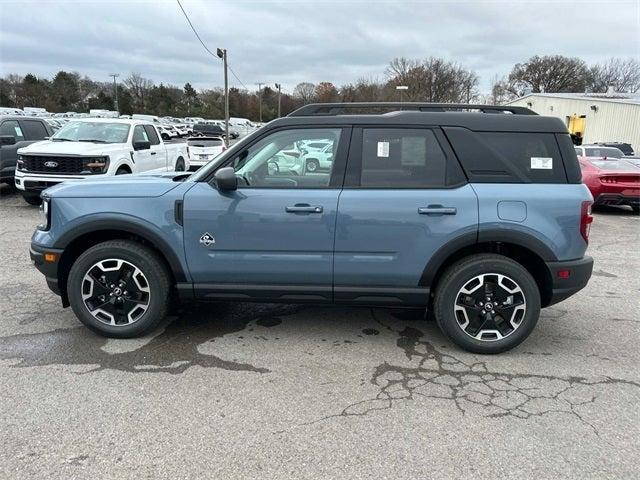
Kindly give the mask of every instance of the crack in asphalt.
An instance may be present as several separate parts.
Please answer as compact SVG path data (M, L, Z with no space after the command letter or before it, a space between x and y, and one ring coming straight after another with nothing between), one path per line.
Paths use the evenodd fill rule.
M401 330L396 330L379 320L372 308L371 314L374 321L387 330L398 335L397 346L403 350L408 361L418 360L417 365L411 367L395 365L385 361L374 368L370 383L380 389L375 396L347 405L339 413L326 416L300 425L309 425L335 418L366 416L375 411L392 409L395 403L420 398L450 400L462 415L474 414L490 418L509 417L523 419L539 417L553 413L562 413L572 415L600 437L598 430L577 408L594 403L599 395L592 388L599 385L624 385L640 387L640 383L605 376L595 378L499 372L491 370L485 361L469 363L449 354L441 352L423 338L423 332L411 326L406 326Z
M200 353L199 347L227 334L244 330L251 321L266 327L278 325L281 321L277 315L289 315L296 312L300 307L289 305L283 305L219 303L214 305L190 305L178 314L178 318L167 325L164 331L139 348L128 352L110 353L103 350L108 340L93 333L83 326L70 329L59 329L42 333L14 335L0 338L0 360L18 359L17 363L9 365L14 368L55 365L97 365L97 367L77 374L93 373L102 370L111 369L134 373L163 373L179 374L194 366L261 373L271 372L268 368L221 358L213 355Z

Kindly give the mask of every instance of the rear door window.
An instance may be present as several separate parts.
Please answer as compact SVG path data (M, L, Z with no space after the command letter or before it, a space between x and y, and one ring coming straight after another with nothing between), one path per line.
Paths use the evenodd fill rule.
M42 140L50 135L48 133L42 122L33 120L20 120L23 128L24 134L26 140Z
M595 157L620 158L623 156L621 151L619 149L610 147L600 147L596 148L585 148L586 156L589 157Z
M360 183L360 187L387 188L412 188L441 187L446 185L446 171L447 163L446 156L439 144L434 132L430 129L364 128L362 135L362 157Z
M12 136L16 138L16 142L24 141L24 135L20 126L16 120L6 120L0 124L0 135L5 136Z

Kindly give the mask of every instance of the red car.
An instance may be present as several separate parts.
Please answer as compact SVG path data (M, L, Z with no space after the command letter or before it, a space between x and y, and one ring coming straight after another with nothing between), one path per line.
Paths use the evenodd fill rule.
M579 157L579 162L581 167L583 183L588 187L594 198L594 206L603 205L630 205L635 213L640 212L640 168L627 161L619 159L606 159L587 157Z

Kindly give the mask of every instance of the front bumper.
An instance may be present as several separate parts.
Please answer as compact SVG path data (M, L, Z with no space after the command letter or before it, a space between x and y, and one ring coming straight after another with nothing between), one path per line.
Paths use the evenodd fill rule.
M62 249L55 249L31 243L30 250L30 257L34 265L45 277L49 289L57 295L62 295L62 290L58 278L58 270L59 264L63 251ZM45 253L55 255L55 261L45 261Z
M547 266L551 275L552 281L552 287L550 302L544 306L549 306L560 302L575 294L586 286L591 276L593 268L593 258L588 255L578 260L554 262L547 262Z
M29 192L40 192L45 189L63 182L84 180L82 179L89 178L84 175L49 175L25 173L16 170L15 175L15 185L17 189Z

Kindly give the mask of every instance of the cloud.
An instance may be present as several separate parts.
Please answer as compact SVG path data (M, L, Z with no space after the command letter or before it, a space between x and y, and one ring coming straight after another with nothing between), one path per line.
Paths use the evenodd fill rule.
M246 87L253 90L256 82L281 83L289 90L302 81L330 81L340 85L365 77L383 78L385 67L392 58L399 56L422 59L431 56L442 56L478 71L483 89L487 89L492 76L506 74L514 63L521 62L536 54L560 54L580 57L591 63L605 60L612 56L637 56L640 31L640 7L638 1L600 2L551 1L424 1L420 2L340 1L287 2L182 0L183 5L208 48L227 47L231 66ZM190 82L200 89L222 85L222 69L219 60L207 54L194 36L175 1L93 1L10 2L0 5L0 74L17 73L50 77L61 69L78 71L95 79L108 80L108 73L120 72L123 76L134 70L155 81L179 85ZM240 82L231 75L231 84L241 87Z

